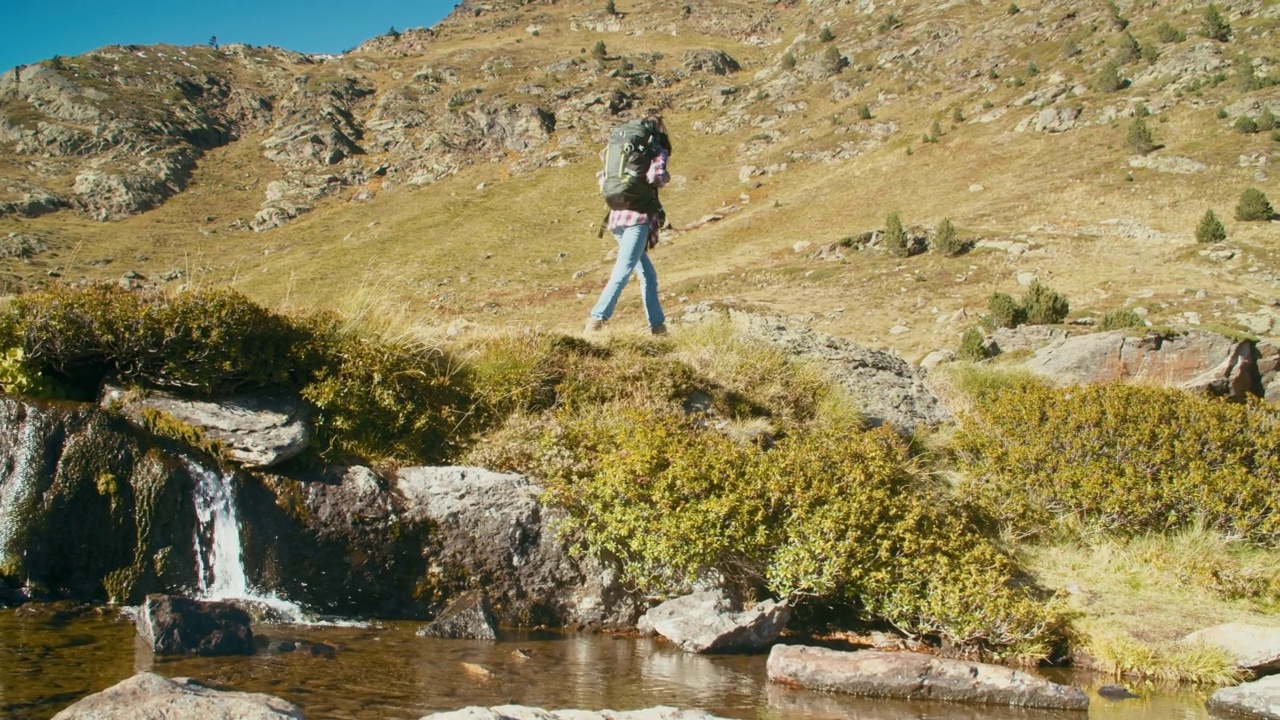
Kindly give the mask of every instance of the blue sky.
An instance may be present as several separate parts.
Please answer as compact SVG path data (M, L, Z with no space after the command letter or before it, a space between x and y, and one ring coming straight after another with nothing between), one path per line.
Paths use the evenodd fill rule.
M218 0L199 2L184 0L95 1L91 0L1 0L0 5L0 73L18 64L28 64L57 55L72 56L106 45L167 43L181 45L203 44L216 35L220 43L240 42L256 45L271 45L308 53L340 53L375 35L387 32L389 28L430 27L454 9L455 0L376 0L372 2L325 0Z

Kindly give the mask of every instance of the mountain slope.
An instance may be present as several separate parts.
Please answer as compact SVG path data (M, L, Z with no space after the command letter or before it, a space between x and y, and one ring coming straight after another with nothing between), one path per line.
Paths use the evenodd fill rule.
M134 284L230 283L263 302L343 306L355 312L372 303L438 327L458 320L576 328L608 273L611 238L595 238L603 207L593 189L599 144L612 123L650 107L662 108L673 131L673 183L664 195L675 229L654 252L670 311L701 302L730 303L805 318L815 327L918 357L935 347L953 347L996 290L1017 295L1033 276L1068 295L1076 318L1139 306L1153 323L1214 322L1265 335L1278 332L1276 223L1234 221L1235 202L1248 186L1280 201L1274 166L1279 144L1270 132L1236 132L1239 118L1280 114L1279 2L1258 0L1218 4L1232 34L1227 43L1200 36L1208 6L1170 3L1080 3L664 2L620 2L614 15L597 2L463 3L439 26L376 38L335 59L264 48L113 47L0 75L0 238L15 232L3 275L11 292L57 279L121 279ZM947 217L978 247L957 259L928 254L902 259L848 241L884 225L890 211L921 237ZM1209 208L1228 226L1224 246L1197 246L1193 230ZM1158 148L1143 154L1128 144L1134 117L1142 114ZM616 323L643 322L630 292Z

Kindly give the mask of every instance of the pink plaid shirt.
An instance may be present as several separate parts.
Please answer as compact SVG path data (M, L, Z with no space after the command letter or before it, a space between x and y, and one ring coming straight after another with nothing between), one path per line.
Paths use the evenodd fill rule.
M614 210L609 213L607 226L610 231L644 223L651 224L649 243L654 244L658 229L656 216L652 217L645 213L629 210ZM670 178L667 168L668 152L660 148L651 163L646 175L646 180L652 185L659 187L665 186Z

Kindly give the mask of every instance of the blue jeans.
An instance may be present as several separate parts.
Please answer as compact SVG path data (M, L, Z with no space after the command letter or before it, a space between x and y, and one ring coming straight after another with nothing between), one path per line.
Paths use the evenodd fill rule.
M617 259L610 278L591 314L595 319L608 320L612 315L621 294L633 271L639 276L646 315L650 327L657 327L665 324L665 317L659 301L657 276L654 268L647 255L648 223L644 223L616 229L612 231L619 245Z

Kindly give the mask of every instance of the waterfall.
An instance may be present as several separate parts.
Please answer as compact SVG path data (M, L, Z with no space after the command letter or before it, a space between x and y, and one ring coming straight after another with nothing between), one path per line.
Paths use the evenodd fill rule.
M265 606L284 622L301 623L308 621L301 608L295 604L272 595L259 593L251 589L243 566L239 527L230 475L204 467L185 456L182 460L194 482L193 496L197 521L193 536L197 561L198 595L203 600L243 600Z

